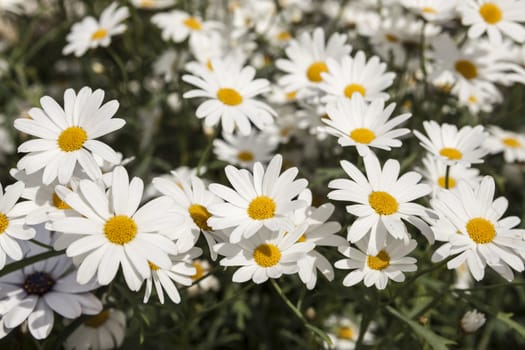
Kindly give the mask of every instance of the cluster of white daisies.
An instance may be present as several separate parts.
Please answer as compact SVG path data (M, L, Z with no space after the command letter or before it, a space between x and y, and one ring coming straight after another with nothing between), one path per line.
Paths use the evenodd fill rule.
M427 152L421 168L402 173L398 159L379 160L378 153L402 147L411 130L400 126L412 117L410 113L394 114L397 104L388 102L396 74L387 70L387 63L405 67L429 84L451 93L473 113L490 110L503 99L496 84L525 83L525 53L516 48L525 41L525 0L474 1L389 0L379 12L371 0L340 9L337 1L329 1L322 7L327 17L336 12L346 24L355 24L359 34L369 38L377 57L352 49L348 34L335 33L327 37L323 28L307 28L293 36L291 26L313 7L308 1L292 2L275 17L275 1L250 1L230 7L231 21L207 20L177 9L152 15L151 22L162 30L162 40L187 44L194 60L185 63L182 80L193 87L182 94L184 99L197 99L195 116L203 121L205 131L223 136L213 142L216 157L230 164L224 168L229 185L214 183L197 175L202 171L174 171L171 175L154 178L152 184L157 196L146 201L144 181L128 174L124 157L99 139L123 127L126 120L114 117L120 104L115 100L104 103L104 92L86 87L77 92L66 89L62 105L47 95L23 118L16 119L14 128L32 137L17 148L24 155L10 174L18 181L0 192L0 267L45 252L48 247L64 253L0 277L0 338L27 321L31 334L38 339L47 338L54 324L54 312L70 320L83 314L92 315L73 336L85 343L106 338L90 333L106 322L110 325L116 345L122 342L126 318L119 310L104 309L93 291L114 281L120 270L129 289L137 292L144 286L144 303L150 299L154 288L161 303L168 297L172 302L181 303L180 286L190 286L205 276L210 265L198 259L204 251L196 245L202 233L212 259L227 267L235 267L232 281L258 283L296 273L309 290L316 286L319 273L330 281L334 279L334 269L351 270L342 281L346 287L362 283L384 290L389 280L401 282L417 268L416 259L408 255L418 246L414 232L421 233L430 243L443 242L431 257L434 262L446 259L449 270L466 266L476 281L483 279L486 265L510 281L514 271L524 271L525 231L515 228L521 223L518 217L504 217L509 201L496 195L493 177L482 177L473 165L481 163L488 153L504 153L506 162L525 161L525 136L493 126L488 128L423 122L424 133L413 131ZM329 203L314 207L307 179L298 178L298 167L283 167L283 157L275 151L295 134L306 130L314 146L334 135L341 147L355 147L354 163L344 159L340 165L348 177L330 181L328 199L347 202L346 211L356 218L348 228L346 239L339 235L341 224L329 220L336 207ZM91 49L110 46L113 36L125 33L129 9L112 2L97 19L90 16L73 25L62 54L81 56ZM255 32L287 55L276 60L276 83L255 76L266 60L256 55ZM155 64L154 71L170 82L180 71L173 71L174 63L180 61L179 53L168 49ZM442 29L459 17L469 36L460 44ZM132 0L135 7L158 10L175 5L171 0ZM332 264L318 247L335 247L344 257ZM409 55L410 45L430 45L424 56ZM355 332L348 326L341 338L355 340ZM207 10L220 16L221 12L212 6ZM79 346L71 339L65 347Z

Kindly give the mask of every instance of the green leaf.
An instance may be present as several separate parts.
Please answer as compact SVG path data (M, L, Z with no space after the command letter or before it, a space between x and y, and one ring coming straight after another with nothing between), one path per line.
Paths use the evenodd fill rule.
M410 326L415 333L422 338L435 350L448 350L447 345L453 345L456 343L449 339L440 336L436 334L429 329L424 327L417 322L405 316L400 313L395 309L389 306L387 306L388 311L394 316L404 322L409 326Z
M333 344L332 340L329 337L324 331L308 323L304 326L312 332L318 337L324 341L327 345L331 347Z
M524 338L525 338L525 327L522 325L513 320L512 319L513 314L512 313L508 313L498 312L497 317L498 321L499 320L514 330L518 333Z
M5 266L0 272L0 277L3 276L32 264L46 259L64 254L64 250L60 251L49 251L39 254L33 256L27 257L22 260L14 262Z

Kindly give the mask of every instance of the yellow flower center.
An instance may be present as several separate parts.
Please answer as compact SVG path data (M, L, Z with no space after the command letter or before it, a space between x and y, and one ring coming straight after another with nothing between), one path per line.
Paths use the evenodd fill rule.
M450 160L458 160L462 159L462 153L458 149L445 147L446 148L442 148L439 153L440 155L446 157Z
M442 188L446 188L446 177L444 176L438 178L438 185ZM456 183L456 182L453 178L449 176L448 183L448 188L450 189L455 187Z
M286 31L282 31L278 33L277 36L276 36L279 41L286 41L291 39L291 36L290 32Z
M479 12L484 21L490 24L495 24L501 21L503 16L503 14L499 6L493 3L485 3L480 7Z
M421 10L422 13L427 14L436 14L437 12L437 10L431 7L423 7Z
M297 90L289 92L285 95L287 101L291 101L296 99L297 94Z
M288 136L293 129L294 128L288 127L283 127L279 132L280 136L284 138L284 137L288 137Z
M469 95L468 101L471 103L476 103L478 102L478 98L476 96L472 95L470 97Z
M250 202L247 210L248 214L252 219L257 220L263 220L268 219L274 217L275 213L276 205L273 199L269 197L265 196L258 196Z
M0 234L3 234L9 225L9 220L5 214L4 213L0 213Z
M243 98L236 90L229 88L222 88L217 91L217 97L220 101L226 105L233 106L241 104L243 100Z
M353 130L350 134L350 138L354 140L355 142L363 144L368 144L374 140L375 136L374 132L366 128L358 128Z
M195 261L194 263L193 261L193 267L195 267L196 271L196 273L191 277L193 281L197 280L203 277L204 275L204 271L205 271L203 267L199 262Z
M108 33L106 29L100 28L92 34L91 39L94 40L100 40L105 38L106 37Z
M148 260L148 264L151 270L156 271L160 269L160 267Z
M151 8L155 6L155 0L141 0L140 5L140 7Z
M390 263L390 257L386 251L382 250L375 256L368 256L367 261L369 268L376 270L382 270L388 267Z
M496 234L494 226L491 222L483 218L478 217L473 219L469 220L466 226L467 231L471 239L475 242L479 244L484 244L492 242Z
M477 69L476 65L472 62L468 60L457 60L455 64L455 68L457 72L461 74L465 79L470 80L476 78L478 75Z
M441 90L446 93L450 93L451 89L452 89L453 85L449 83L441 83L436 86Z
M345 326L346 327L341 327L339 328L337 333L337 337L341 339L352 340L353 338L353 332L352 328Z
M81 149L83 145L87 139L87 134L83 128L76 126L70 127L64 130L59 136L57 142L60 149L65 152L72 152Z
M279 262L281 257L281 253L278 247L272 244L265 244L267 243L259 245L253 252L253 257L255 261L259 266L264 267L270 267L275 265Z
M305 242L306 240L306 238L305 234L302 234L298 239L297 241L298 243Z
M380 191L373 191L369 196L368 200L371 207L380 215L389 215L393 214L397 212L399 206L397 200L393 196L386 192Z
M56 193L53 193L52 200L54 207L58 209L64 210L68 209L72 209L68 204L61 199L60 198Z
M90 317L85 321L84 322L85 325L92 328L97 328L104 324L109 317L109 310L103 310L103 311L96 315Z
M390 33L386 33L388 34L385 34L385 38L388 39L386 40L392 43L396 43L399 42L399 38L395 35Z
M321 73L326 72L328 72L328 68L326 64L322 61L318 61L311 64L307 70L307 76L310 81L317 83L323 80L322 79Z
M194 222L201 230L208 231L212 231L212 228L208 226L207 221L212 215L208 212L207 208L201 205L197 204L194 204L189 207L189 213Z
M200 21L197 18L193 17L189 17L183 21L183 24L190 29L198 31L202 29L202 25Z
M104 226L104 232L108 240L113 243L122 245L127 243L131 241L136 236L137 232L137 226L134 220L124 215L117 215L107 220Z
M512 148L517 148L521 147L521 145L520 141L515 138L511 137L506 138L502 139L502 143L506 146Z
M211 59L207 59L206 64L205 64L209 71L213 71L213 67Z
M238 160L245 162L248 162L253 161L254 157L253 153L249 151L240 151L237 155Z
M365 96L366 92L366 88L362 85L358 84L350 84L346 86L344 90L344 94L347 98L351 98L352 96L355 92L359 93L363 96Z

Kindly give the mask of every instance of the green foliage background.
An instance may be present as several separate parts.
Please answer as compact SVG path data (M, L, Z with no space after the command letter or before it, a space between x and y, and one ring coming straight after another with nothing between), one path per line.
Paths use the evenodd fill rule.
M398 284L391 282L385 292L359 285L351 288L342 287L345 271L336 271L336 279L330 283L321 277L314 291L308 291L295 275L277 280L283 294L270 282L260 285L251 283L237 284L231 282L232 269L222 269L216 262L212 273L220 279L221 290L189 298L184 292L182 304L142 303L142 291L136 294L129 291L121 279L96 293L106 296L106 306L126 310L129 322L124 349L317 349L322 347L320 337L311 330L312 326L329 331L323 323L331 314L346 315L361 321L361 330L374 321L377 342L372 345L358 344L362 349L525 349L525 283L522 275L509 284L488 268L486 278L469 290L452 290L455 272L447 270L444 263L432 264L429 259L434 249L418 233L413 232L419 243L415 256L418 260L418 271L408 275L406 283ZM106 93L105 101L116 98L121 104L117 116L127 119L126 126L106 141L126 157L135 155L135 160L127 166L131 174L142 177L146 182L179 166L205 165L208 169L204 176L214 182L227 183L223 171L225 164L215 159L209 148L215 135L204 135L200 122L194 115L198 101L181 100L181 109L175 113L167 104L168 94L175 92L181 94L190 88L181 81L182 69L179 65L175 81L166 84L152 78L152 64L167 47L174 47L181 56L188 53L187 45L162 42L159 29L150 23L152 12L138 10L124 0L131 12L126 33L113 38L110 47L88 51L82 58L64 57L61 52L71 25L80 19L66 11L66 1L62 0L58 4L32 16L5 15L18 31L18 41L1 54L8 62L9 70L0 81L0 112L6 116L4 123L17 146L27 137L16 133L11 123L29 108L38 105L40 96L51 95L60 102L65 88L79 89L84 86L103 89ZM431 119L460 125L491 124L510 130L521 129L525 120L525 90L522 84L503 88L505 100L492 114L475 116L458 106L454 98L432 87L403 70L389 65L398 75L391 92L399 108L409 100L413 117L409 122L410 129L421 129L422 121ZM317 159L287 159L290 165L298 166L302 177L307 178L319 202L326 202L328 180L344 175L338 164L341 158L358 163L356 151L345 149L341 155L334 154L335 140L328 139L319 144L320 154ZM524 192L523 187L525 164L517 164L518 175L506 176L504 160L500 155L488 157L480 172L496 178L498 194L508 197L510 205L507 215L516 215L525 220ZM82 318L67 327L57 317L53 334L47 339L39 343L17 329L0 342L0 349L56 349ZM414 136L404 141L405 146L389 153L381 152L379 157L399 159L405 172L419 164L424 152ZM474 335L463 335L458 326L462 314L473 307L487 314L487 324ZM302 21L308 26L324 25L326 30L344 32L350 30L335 20L327 24L319 13L314 13ZM5 159L0 174L2 184L13 182L7 170L16 166L19 155L13 154ZM272 60L284 56L284 52L269 46L263 37L257 37L259 49ZM206 8L207 1L179 1L178 7L194 13ZM346 235L346 227L354 219L338 203L335 218L344 225L341 235ZM84 0L89 14L97 15L111 2ZM275 82L276 68L272 63L259 71L257 75ZM354 52L361 48L372 54L369 44L361 38L351 42ZM301 149L301 139L293 139L291 143L281 146L280 151ZM325 249L323 253L333 262L341 258L337 251ZM420 45L407 47L413 55L422 55ZM406 89L412 84L418 84L418 89ZM295 310L286 304L286 299L294 305Z

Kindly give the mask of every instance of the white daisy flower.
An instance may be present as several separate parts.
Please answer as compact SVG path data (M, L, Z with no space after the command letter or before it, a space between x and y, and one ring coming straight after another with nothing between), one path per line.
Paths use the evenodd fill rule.
M504 130L496 126L491 126L489 129L489 136L483 146L492 154L495 154L503 152L505 161L509 163L518 162L525 162L525 135L520 133Z
M432 120L430 121L424 121L423 124L426 134L425 136L417 130L413 131L416 137L421 141L420 144L429 152L447 165L453 165L459 163L469 166L471 164L483 163L483 157L488 153L482 146L488 134L481 125L473 127L469 126L465 126L458 130L457 126L445 123L441 125Z
M267 104L255 99L256 96L269 90L269 81L265 79L254 79L255 69L249 65L241 69L237 64L216 60L212 60L213 71L207 72L201 69L201 76L184 75L182 79L189 84L196 85L198 89L191 90L183 94L183 98L204 97L208 99L196 109L196 117L205 119L205 126L212 127L221 121L224 132L231 133L237 127L242 134L248 135L252 129L250 121L261 130L268 125L272 124L275 111Z
M115 99L101 105L105 93L99 89L93 92L89 87L83 87L76 96L74 89L67 89L64 94L64 109L52 98L48 96L42 97L40 101L43 109L33 108L28 111L31 119L21 118L15 120L14 127L20 131L39 138L23 142L18 148L18 152L27 153L17 164L18 169L23 170L30 175L44 168L42 180L45 185L50 185L57 177L61 184L67 184L78 166L87 173L90 178L97 179L101 177L102 173L94 158L94 154L111 163L117 163L119 159L117 153L107 145L96 139L123 127L125 123L124 119L112 118L118 108L119 104Z
M135 7L149 10L153 10L166 8L175 5L176 1L174 0L131 0L131 2Z
M386 72L387 67L386 63L380 61L379 57L374 56L367 61L364 51L359 51L354 57L348 56L344 56L341 60L327 59L328 73L321 73L323 80L319 86L324 92L328 94L327 99L339 96L351 99L355 92L360 94L368 101L379 98L385 100L389 99L389 94L383 91L391 86L395 77L395 73L391 72Z
M391 102L385 109L385 102L381 99L377 99L368 104L359 93L355 93L351 99L339 98L332 103L328 104L326 111L329 118L323 118L322 121L328 125L327 132L339 138L338 142L342 147L351 146L355 146L361 156L365 156L371 151L370 148L377 148L390 151L392 147L401 147L402 143L398 138L411 132L405 128L393 129L397 126L401 124L410 118L412 114L408 113L400 115L388 120L395 108L396 104Z
M225 170L226 176L234 189L218 184L209 185L209 190L227 202L210 206L209 211L213 216L208 219L208 223L213 229L218 230L233 227L230 237L230 242L237 243L243 238L248 238L254 235L260 228L264 226L273 231L292 227L289 215L294 210L306 206L305 202L293 199L307 186L307 180L303 179L294 180L298 173L298 169L294 167L287 169L284 173L280 174L282 163L282 155L276 155L269 164L266 171L261 163L255 163L253 167L253 174L244 169L240 170L232 166L227 166Z
M208 244L213 259L215 259L216 255L212 248L220 238L209 225L208 221L212 215L210 214L209 209L212 205L223 203L223 201L207 189L205 182L193 174L189 178L181 177L177 171L173 171L171 178L164 178L160 177L154 178L152 182L157 191L171 199L173 204L171 210L177 215L184 218L184 222L176 228L176 232L178 239L177 244L179 251L186 251L195 245L201 232L202 232Z
M463 316L460 322L460 326L462 331L467 334L474 333L485 324L486 320L484 313L479 312L475 309L467 311Z
M458 101L460 106L466 106L472 114L477 115L482 111L487 113L493 111L496 104L500 104L503 100L503 96L497 86L493 84L485 84L481 85L475 84L468 88L453 92L458 95Z
M354 350L356 347L356 343L359 337L360 329L358 323L349 317L332 315L325 321L325 326L328 330L328 335L332 342L332 346L330 347L326 346L326 348L336 350ZM363 337L363 344L370 344L374 341L374 337L372 330L376 328L376 323L371 322Z
M62 186L57 186L56 191L62 200L78 212L78 216L55 220L49 225L51 230L62 232L67 236L72 235L74 241L67 246L66 254L71 257L81 256L82 260L79 266L77 277L78 283L86 283L96 274L100 284L107 285L114 279L120 265L130 290L138 290L143 279L151 276L148 261L162 268L170 268L172 263L167 254L177 254L176 244L158 232L167 232L181 223L181 219L170 212L171 200L167 198L159 198L151 201L139 208L143 191L143 181L135 176L130 183L126 169L119 166L113 172L113 181L107 193L94 182L89 180L80 181L78 191L74 192Z
M241 134L231 134L223 132L222 135L225 141L219 139L213 140L214 152L217 158L228 163L246 168L252 167L255 162L267 163L272 158L275 151L278 146L278 140L267 132L259 132L252 130L250 134L246 136Z
M191 277L197 273L197 269L193 265L191 261L202 254L202 250L199 248L192 248L186 252L171 257L173 264L169 269L164 269L150 262L149 263L151 270L151 276L146 279L146 284L145 293L143 301L145 304L149 301L153 287L154 286L158 297L161 304L164 304L164 292L167 294L171 301L177 304L181 302L181 298L175 282L185 286L191 286L193 279Z
M433 193L435 194L440 190L448 188L449 189L455 188L460 181L464 181L468 183L472 186L480 182L479 170L475 168L470 168L461 163L457 163L449 167L448 185L446 177L447 165L431 155L427 155L423 160L424 169L417 169L424 177L427 183L433 187Z
M78 327L74 330L64 342L64 346L66 350L109 350L121 347L126 334L126 317L124 312L114 309L106 309L98 314L88 318Z
M331 58L338 61L351 52L351 46L346 44L347 35L343 34L335 33L331 35L327 42L325 42L325 31L321 28L316 28L312 34L305 32L300 35L298 39L291 40L290 45L285 49L286 54L289 59L278 59L275 65L287 74L279 79L279 84L284 86L287 92L296 91L307 88L316 88L323 79L322 72L328 72L327 59Z
M463 100L471 95L473 91L482 90L490 93L495 90L494 83L500 83L507 85L514 83L514 82L525 83L525 70L517 64L500 54L491 54L487 45L483 44L478 41L467 42L463 47L459 48L454 41L449 35L440 35L432 39L432 49L429 54L433 59L432 72L428 79L435 80L444 75L452 75L452 79L449 84L453 84L452 91L455 94L461 96Z
M169 82L173 80L173 79L177 77L176 73L177 69L176 65L178 62L179 56L176 50L170 48L165 51L157 58L153 64L153 71L155 75L163 77L165 82Z
M24 11L24 4L28 4L28 1L24 0L0 0L0 13L3 12L11 12L17 14L23 13Z
M220 283L217 277L210 275L204 278L211 270L211 264L206 260L201 259L197 259L193 261L193 266L196 270L196 273L191 277L194 283L189 287L187 291L190 296L192 296L212 290L213 291L218 291L220 288ZM196 280L200 280L199 282L195 283Z
M439 33L441 29L437 26L423 21L404 12L398 11L400 7L395 7L391 11L387 11L382 15L377 14L374 20L364 21L358 28L359 34L370 38L370 42L376 52L385 60L404 70L415 72L421 67L419 56L411 54L420 44L422 31L424 26L425 41Z
M451 287L455 289L470 289L473 284L473 280L472 276L469 271L468 266L465 264L467 263L463 263L455 269L455 279L454 283Z
M321 246L338 247L343 248L348 245L347 240L336 234L341 230L341 226L338 222L332 221L327 221L332 214L335 208L332 204L326 203L317 208L312 206L312 194L309 189L305 189L299 194L298 199L306 202L309 206L296 210L292 215L292 220L296 226L306 225L303 234L299 237L298 242L310 242L316 246ZM318 251L314 249L298 262L299 268L299 277L311 291L315 286L317 281L317 271L321 272L329 282L334 279L334 271L332 265L329 260Z
M250 280L257 284L261 284L271 278L278 278L285 274L293 274L299 272L298 261L314 248L313 242L299 242L299 238L305 231L305 225L302 225L288 232L284 230L276 231L271 231L264 227L259 230L248 238L242 240L236 244L226 243L218 243L215 248L218 254L225 256L219 263L223 266L242 266L233 274L232 281L240 283Z
M59 184L56 179L48 185L42 184L42 170L30 175L24 171L13 168L10 172L11 176L24 184L24 188L21 197L28 200L25 205L29 206L25 223L32 225L43 223L49 220L50 216L58 217L59 216L64 217L75 212L64 202L58 196L55 191L55 187ZM76 189L80 179L73 177L69 183L68 187Z
M462 16L462 24L469 27L468 36L473 39L478 38L484 33L487 32L490 41L497 44L502 42L503 38L503 34L520 43L525 42L525 27L518 22L525 22L525 2L520 0L467 0L462 2L458 9Z
M272 1L262 0L260 1L239 1L230 3L229 11L231 12L232 18L232 25L235 29L232 35L238 37L243 35L251 29L253 29L257 34L267 32L270 25L276 17L276 4Z
M14 260L21 260L23 256L23 252L17 240L29 240L35 237L35 230L25 225L25 220L26 216L31 209L28 201L18 202L24 190L24 186L22 182L18 182L6 187L4 192L0 183L0 270L4 268L8 257Z
M209 32L217 29L221 26L216 22L204 21L198 16L193 16L186 12L178 10L173 10L169 12L155 14L151 19L152 23L158 26L162 31L162 38L166 41L171 40L176 43L180 43L190 36L190 41L196 36L205 35Z
M449 0L445 1L439 0L401 0L402 5L406 7L416 14L420 15L426 20L430 22L436 22L438 23L451 21L457 17L457 8L459 0Z
M282 23L282 21L274 21L270 26L263 34L268 41L273 45L280 47L284 47L284 46L288 45L293 38L292 34L290 31L290 27L286 23Z
M431 226L437 241L447 242L436 250L432 257L433 262L441 261L452 255L458 255L446 263L449 269L456 268L465 262L474 278L478 281L483 279L486 265L488 265L510 282L514 278L511 268L519 272L524 271L524 264L520 256L525 254L525 242L523 238L525 230L519 229L513 229L521 223L519 217L502 217L508 206L508 201L502 197L494 199L495 186L494 179L489 176L485 176L479 185L473 188L469 187L467 183L462 182L458 184L457 189L439 192L436 198L432 199L431 204L438 214L440 218Z
M197 167L193 168L185 166L181 166L173 170L169 173L160 175L158 177L169 180L174 181L177 185L182 186L182 181L190 181L192 176L197 176L198 172ZM155 187L152 182L146 186L144 193L144 199L150 199L161 194ZM207 170L205 166L201 166L200 169L200 175L204 174Z
M194 61L187 62L184 66L187 71L194 75L200 75L201 70L208 71L213 71L212 60L218 60L226 61L229 63L239 65L240 69L245 63L247 59L246 54L242 51L242 47L232 47L232 46L227 37L218 31L213 31L205 35L193 36L189 44L190 51L195 59Z
M350 259L341 259L335 263L335 268L353 270L343 279L343 285L349 287L357 284L364 280L365 287L370 287L374 284L377 289L385 289L389 279L398 282L403 282L405 278L404 272L412 272L417 270L416 262L415 258L405 256L416 248L417 242L412 239L407 242L401 240L387 239L385 246L376 254L368 251L366 242L362 240L356 243L357 249L350 247L339 251L344 255Z
M118 7L118 2L114 2L102 11L99 21L91 16L86 17L80 22L76 23L72 26L71 31L66 38L68 43L64 48L62 52L65 56L72 53L78 57L83 55L88 49L92 49L99 46L106 47L111 43L111 37L115 35L122 34L126 29L126 25L120 22L129 17L129 11L127 7Z
M114 169L118 166L124 166L132 162L135 158L134 156L126 158L123 158L123 156L120 152L116 152L118 161L115 163L111 163L105 160L99 156L95 154L93 156L102 173L102 181L106 187L110 187L112 180L112 173ZM80 175L76 178L84 178L87 176L80 176Z
M368 247L368 253L376 255L384 247L388 234L397 239L408 241L409 234L403 221L407 221L418 228L429 241L433 241L431 230L421 218L428 218L430 214L429 210L413 201L430 193L432 189L428 185L419 183L421 175L415 172L408 172L399 177L400 165L398 161L393 159L387 160L382 169L379 161L373 153L363 158L367 177L356 167L348 161L341 161L341 165L350 178L332 180L327 186L335 191L328 193L328 198L335 200L348 201L358 203L345 207L348 212L358 217L348 229L348 240L353 243L360 241L370 232Z
M29 330L32 336L37 339L44 339L50 334L54 323L54 312L68 319L74 319L83 314L94 315L102 310L102 303L90 292L99 286L93 282L82 285L75 281L75 270L70 259L61 256L41 261L18 270L0 278L0 337L4 336L14 328L20 325L27 319Z

